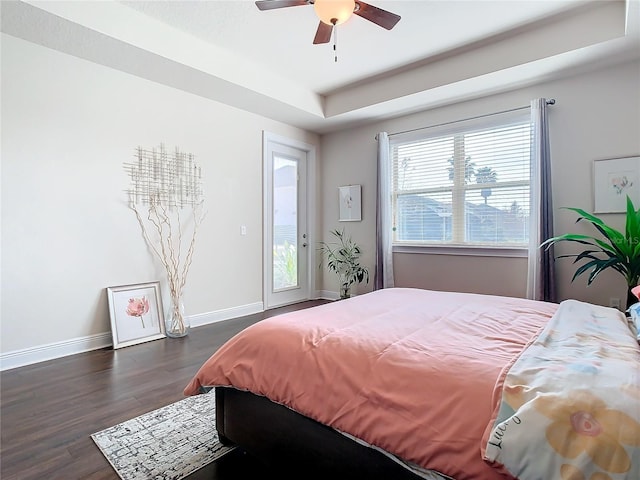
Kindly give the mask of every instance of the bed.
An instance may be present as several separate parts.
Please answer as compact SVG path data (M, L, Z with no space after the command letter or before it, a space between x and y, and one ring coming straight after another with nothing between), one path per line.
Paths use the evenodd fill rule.
M394 287L262 320L240 332L219 349L199 369L183 392L191 396L216 388L216 426L222 441L240 446L265 460L344 478L364 478L486 480L576 479L628 480L640 478L640 347L623 313L613 309L568 299L559 304L507 297Z

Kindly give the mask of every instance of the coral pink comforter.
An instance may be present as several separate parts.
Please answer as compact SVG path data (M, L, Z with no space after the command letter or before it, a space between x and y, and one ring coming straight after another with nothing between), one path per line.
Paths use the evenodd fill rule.
M500 399L493 394L502 371L510 366L557 310L556 304L514 298L402 288L393 288L373 292L345 300L265 319L249 327L230 340L205 362L184 391L186 395L198 394L200 386L230 386L265 396L302 414L385 450L403 460L458 479L490 480L506 478L482 459L482 436Z

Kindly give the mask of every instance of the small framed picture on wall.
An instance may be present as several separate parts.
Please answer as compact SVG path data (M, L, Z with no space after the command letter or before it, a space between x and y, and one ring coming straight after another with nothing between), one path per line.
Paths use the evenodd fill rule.
M640 204L640 155L627 157L598 160L594 161L593 175L594 185L594 213L626 213L626 200L628 195L637 209Z
M361 185L350 185L348 186L343 186L339 187L339 221L361 221Z

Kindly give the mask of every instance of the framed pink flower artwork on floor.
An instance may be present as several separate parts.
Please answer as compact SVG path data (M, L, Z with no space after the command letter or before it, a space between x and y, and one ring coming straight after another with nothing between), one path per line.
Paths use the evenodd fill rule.
M113 344L114 349L141 343L166 337L162 307L159 282L150 282L148 283L109 287L107 289Z

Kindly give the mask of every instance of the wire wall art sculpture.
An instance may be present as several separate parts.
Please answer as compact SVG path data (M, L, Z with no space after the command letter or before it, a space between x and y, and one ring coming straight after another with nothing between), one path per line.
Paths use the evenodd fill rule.
M142 230L143 238L166 270L169 293L169 307L165 308L166 316L165 323L167 337L182 337L189 333L190 323L184 312L183 295L188 273L192 260L198 230L206 214L204 210L204 196L202 184L202 171L193 154L180 151L177 147L169 154L162 143L156 148L148 149L137 147L134 154L134 161L123 164L130 178L130 185L126 192L128 196L128 205L135 213Z

